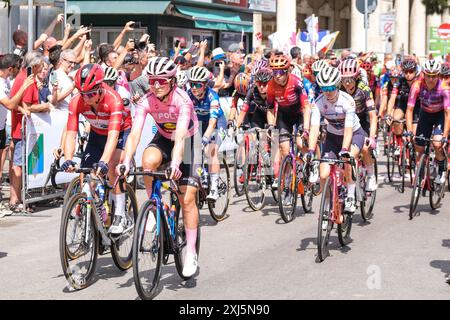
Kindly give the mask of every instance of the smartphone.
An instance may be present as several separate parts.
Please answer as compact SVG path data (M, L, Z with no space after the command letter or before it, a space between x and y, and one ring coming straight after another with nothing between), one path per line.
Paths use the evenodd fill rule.
M27 76L28 78L31 74L32 76L32 67L27 67Z
M141 21L138 21L134 23L133 28L141 28L142 26L142 25Z
M86 38L87 40L91 40L91 32L90 32L86 34ZM88 28L88 29L92 29L93 23L91 23Z
M176 40L175 43L174 47L177 48L179 46L180 42L180 40Z
M55 71L52 71L49 76L49 81L52 86L54 86L57 81L57 75Z

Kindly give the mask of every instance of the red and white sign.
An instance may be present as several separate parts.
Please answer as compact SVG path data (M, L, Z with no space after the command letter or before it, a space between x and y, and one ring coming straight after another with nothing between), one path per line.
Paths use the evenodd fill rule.
M392 14L380 14L380 34L382 35L389 36L393 36L395 33L395 22L396 16Z
M441 25L438 30L438 34L440 38L446 40L446 39L450 39L450 25L449 23L445 23Z

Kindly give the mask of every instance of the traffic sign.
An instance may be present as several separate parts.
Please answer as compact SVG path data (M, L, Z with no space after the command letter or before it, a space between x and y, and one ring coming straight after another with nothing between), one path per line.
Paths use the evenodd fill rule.
M371 14L376 10L377 6L377 0L367 0L368 4L367 6L368 8L368 14ZM356 3L357 10L362 14L365 14L365 0L357 0Z
M381 35L390 36L396 35L395 34L395 22L396 18L395 14L380 14L380 29L379 31Z
M441 39L446 40L450 38L450 24L448 23L443 23L438 29L438 34Z

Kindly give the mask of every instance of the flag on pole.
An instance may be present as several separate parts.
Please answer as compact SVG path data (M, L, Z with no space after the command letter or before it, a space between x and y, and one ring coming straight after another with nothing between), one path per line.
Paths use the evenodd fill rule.
M336 32L329 34L328 34L321 39L317 46L317 50L318 52L322 52L325 54L330 50L332 49L337 38L340 33L340 31L336 31Z
M316 47L318 42L319 36L319 26L318 17L317 17L313 14L312 16L308 17L305 21L307 26L307 30L310 36L311 51L313 55L314 54L316 53Z

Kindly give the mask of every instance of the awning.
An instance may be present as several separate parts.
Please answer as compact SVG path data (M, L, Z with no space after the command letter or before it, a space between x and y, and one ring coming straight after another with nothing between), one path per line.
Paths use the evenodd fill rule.
M182 14L188 16L194 20L196 28L210 29L227 31L240 32L243 30L247 33L253 33L253 21L245 20L239 13L228 11L229 12L207 9L201 8L176 5L177 11Z
M126 1L126 5L124 1L104 1L98 0L96 1L68 1L68 7L73 6L79 6L81 14L136 14L156 14L160 15L164 13L171 1Z

